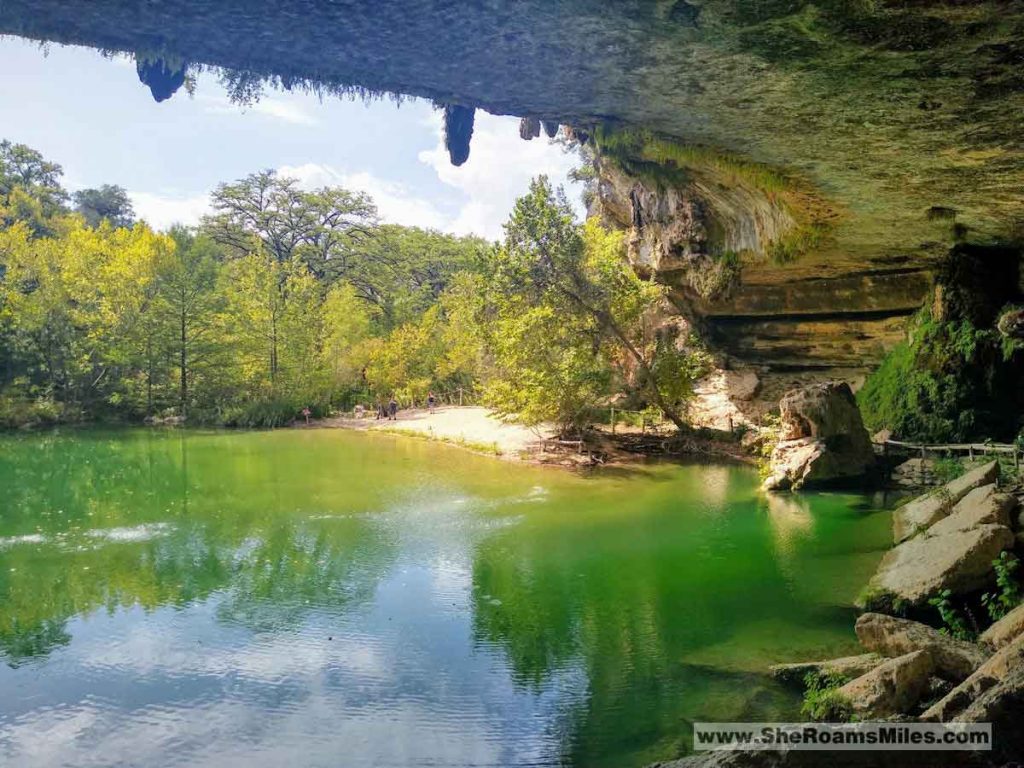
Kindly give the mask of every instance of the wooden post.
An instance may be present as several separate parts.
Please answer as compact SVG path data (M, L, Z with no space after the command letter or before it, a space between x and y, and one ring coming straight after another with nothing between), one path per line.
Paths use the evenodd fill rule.
M922 486L925 484L926 480L925 459L926 455L924 446L921 446L920 478Z
M615 409L614 407L611 407L611 414L610 418L611 422L611 434L614 435L616 430Z
M968 448L969 452L969 461L973 461L974 457L973 444L969 444Z
M463 389L460 385L459 390L459 406L461 407L463 404Z

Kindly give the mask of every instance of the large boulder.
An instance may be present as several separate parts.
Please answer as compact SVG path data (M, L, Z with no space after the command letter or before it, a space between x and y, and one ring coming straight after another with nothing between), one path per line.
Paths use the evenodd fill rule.
M894 540L899 543L928 528L951 513L954 507L971 491L981 486L994 483L999 475L999 463L993 461L972 470L930 493L912 500L895 511L893 518L893 526Z
M876 653L868 653L860 655L817 661L778 664L769 666L770 673L777 679L783 682L802 685L809 672L821 675L840 675L850 680L862 676L884 662L885 658Z
M997 650L1002 648L1024 634L1024 602L1007 614L1001 619L990 626L979 638L981 642Z
M950 514L932 525L928 530L929 535L934 536L961 531L966 531L983 524L994 524L1010 527L1010 514L1017 505L1017 499L1009 494L998 492L994 483L971 490L954 506Z
M844 382L825 382L788 392L780 402L780 439L771 456L771 473L763 486L769 491L828 485L863 477L873 466L875 458L869 434L865 428L851 388Z
M864 606L870 608L901 601L909 605L919 605L943 589L948 589L954 594L968 593L986 586L993 580L992 561L1003 551L1013 547L1015 538L1010 529L1001 525L983 524L969 530L948 532L941 535L933 535L928 532L905 541L886 553L870 582L861 601Z
M979 697L991 689L1008 682L1019 685L1019 674L1024 668L1024 636L1019 636L1015 640L998 651L957 687L922 714L921 720L946 722L963 719L963 715Z
M846 700L857 715L870 718L886 717L904 713L916 705L929 685L934 663L928 651L914 651L907 654L888 660L871 671L839 688L837 695Z
M957 683L964 680L986 661L989 655L986 651L977 645L950 637L925 624L877 613L865 613L858 618L855 628L858 639L864 648L884 656L899 656L919 650L926 651L931 655L937 675Z

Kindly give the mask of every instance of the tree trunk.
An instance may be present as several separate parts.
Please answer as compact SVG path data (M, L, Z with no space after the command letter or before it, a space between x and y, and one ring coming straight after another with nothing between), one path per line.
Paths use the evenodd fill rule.
M180 415L184 420L187 416L187 400L188 394L187 371L187 329L185 313L183 311L180 318Z

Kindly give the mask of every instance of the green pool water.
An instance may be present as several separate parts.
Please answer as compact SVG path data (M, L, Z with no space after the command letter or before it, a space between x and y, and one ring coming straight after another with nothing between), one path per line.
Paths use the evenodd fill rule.
M0 764L23 766L493 766L637 766L687 753L692 721L793 719L800 699L762 674L769 663L854 652L852 599L871 573L888 541L888 516L864 496L840 494L764 497L750 468L712 464L653 464L581 475L508 463L409 438L322 430L228 433L128 430L0 437Z

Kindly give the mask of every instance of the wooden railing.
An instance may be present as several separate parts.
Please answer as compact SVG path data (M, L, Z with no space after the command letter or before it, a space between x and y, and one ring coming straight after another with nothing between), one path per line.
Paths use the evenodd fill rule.
M928 453L965 454L972 459L977 455L1008 454L1012 456L1015 468L1019 469L1022 451L1020 447L1014 444L988 443L927 444L920 444L891 440L886 440L881 443L883 454L889 453L890 448L915 454L919 453L921 458L925 458Z

